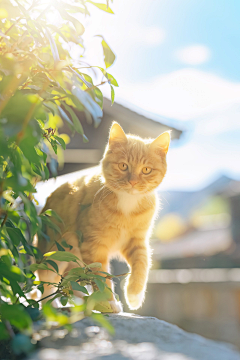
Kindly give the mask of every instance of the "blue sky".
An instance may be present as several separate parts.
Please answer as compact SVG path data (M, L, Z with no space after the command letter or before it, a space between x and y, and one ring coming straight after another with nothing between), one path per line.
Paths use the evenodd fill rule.
M171 145L168 157L169 166L167 177L163 184L164 189L196 189L204 186L218 176L224 174L240 179L240 25L240 1L236 0L115 0L111 6L116 15L110 15L93 9L93 16L85 20L86 33L85 38L89 44L86 54L89 61L95 65L102 65L101 51L99 39L92 35L103 34L117 55L116 63L108 70L117 78L120 86L116 93L116 101L124 105L138 107L139 111L143 110L174 119L178 127L188 129L181 141ZM109 97L109 88L103 87L104 94Z
M142 74L141 70L143 66L147 66L150 61L151 65L145 77L154 77L156 73L163 74L175 70L181 69L182 65L171 55L176 49L194 44L203 44L211 50L212 55L209 61L198 66L199 69L206 71L212 71L216 74L226 77L234 81L240 80L239 62L240 56L240 46L238 46L240 35L240 29L239 25L240 15L240 2L237 0L180 0L161 0L157 1L146 1L142 8L138 10L139 12L138 22L150 27L154 26L163 28L166 35L166 39L161 46L155 46L145 53L145 48L134 47L142 58L141 63L134 69L133 76L136 76L135 80ZM132 73L129 67L129 75Z

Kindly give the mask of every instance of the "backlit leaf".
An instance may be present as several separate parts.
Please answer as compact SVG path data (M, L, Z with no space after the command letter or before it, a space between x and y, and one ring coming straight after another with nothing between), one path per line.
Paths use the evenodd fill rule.
M95 6L99 8L99 9L111 14L115 14L114 13L110 7L103 3L97 3L89 0L86 2L88 2Z
M70 281L73 291L74 290L80 291L88 295L88 293L87 289L83 286L82 286L76 282L72 281Z
M110 85L111 89L111 99L112 105L113 105L115 97L115 92L113 86Z
M51 252L43 254L45 255L43 256L49 258L47 259L62 261L70 262L71 261L75 261L73 262L79 261L79 258L75 255L69 252L64 251L54 251L56 252Z
M102 38L102 42L101 42L103 50L104 56L104 60L106 68L110 67L114 62L116 57L112 50L103 37L104 36L99 35L98 36Z

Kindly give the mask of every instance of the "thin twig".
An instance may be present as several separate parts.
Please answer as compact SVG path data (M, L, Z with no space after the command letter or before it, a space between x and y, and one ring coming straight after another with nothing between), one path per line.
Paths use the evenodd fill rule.
M4 321L4 323L6 327L8 333L12 339L15 337L15 334L9 321Z
M1 224L1 226L2 228L5 224L7 220L8 214L9 213L6 213L4 218Z
M44 300L48 298L57 294L58 293L58 289L56 292L49 295L36 301L37 302L43 301Z
M91 87L85 90L86 91L92 90L93 89L99 86L109 82L108 79L107 81L103 81L99 84L98 85L94 85Z
M24 18L23 16L21 17L15 21L16 22L12 24L6 31L4 35L8 35L7 34L13 27L19 23L19 21L23 19ZM28 12L34 7L37 2L37 0L35 0L31 6L30 6L28 10L25 10ZM4 36L0 37L0 41L2 41L3 37Z

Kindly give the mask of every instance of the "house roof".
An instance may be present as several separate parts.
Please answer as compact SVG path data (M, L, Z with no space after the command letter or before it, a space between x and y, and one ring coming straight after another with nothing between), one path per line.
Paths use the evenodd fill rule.
M153 258L157 260L183 258L198 256L210 256L220 252L226 251L230 247L232 243L232 239L230 227L224 228L217 228L209 230L195 230L183 235L183 236L177 238L176 240L169 243L163 243L159 241L154 241L153 246Z
M179 139L183 131L174 126L173 127L174 120L163 117L146 111L142 109L138 108L131 104L121 104L115 102L112 106L110 99L104 98L103 112L111 116L115 120L121 123L123 127L126 132L135 134L137 131L137 135L144 137L156 137L156 135L168 130L172 130L172 139Z
M176 213L180 215L183 219L188 219L189 216L193 211L204 203L208 197L215 195L221 195L228 196L236 194L240 191L240 182L223 175L214 181L204 188L197 191L173 191L163 192L159 191L159 195L161 199L163 205L160 213L159 218L168 213Z
M160 117L156 115L148 113L140 109L133 109L132 105L124 106L115 102L112 106L110 99L104 98L103 107L103 118L97 129L89 123L89 119L86 119L84 112L77 112L77 116L81 122L85 134L89 140L89 143L84 143L78 133L73 136L64 153L64 158L65 164L97 164L102 157L107 142L110 126L115 119L123 128L126 133L130 133L145 138L155 138L163 132L168 130L172 130L171 136L173 140L181 137L182 131L169 124L172 120ZM71 132L65 123L59 132L64 133L71 134ZM64 172L71 172L77 170L77 168L70 168L66 166Z

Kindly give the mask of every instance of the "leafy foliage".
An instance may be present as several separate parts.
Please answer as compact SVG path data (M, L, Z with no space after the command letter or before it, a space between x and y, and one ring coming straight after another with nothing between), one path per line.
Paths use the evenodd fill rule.
M67 135L58 133L59 125L63 122L67 124L72 132L77 132L82 136L83 142L87 141L82 125L76 114L77 109L93 120L95 127L99 125L102 115L103 96L99 86L94 85L94 81L90 75L95 67L84 60L84 47L82 36L85 30L81 19L90 15L88 5L97 7L102 11L113 13L108 5L86 0L60 0L45 2L34 0L0 0L0 171L0 340L5 341L11 339L12 348L15 354L28 353L33 347L30 338L32 331L32 322L43 316L48 321L54 321L61 325L70 324L85 315L90 315L99 302L103 308L112 291L106 286L106 279L110 274L99 275L99 264L82 265L76 256L67 251L72 249L64 239L56 244L59 251L43 254L33 245L33 237L37 235L50 240L43 230L47 226L61 235L60 225L62 221L52 209L38 216L34 203L35 186L39 180L48 180L50 170L53 176L57 176L57 160L52 156L66 149ZM57 289L43 308L43 312L39 312L39 301L29 299L29 293L36 288L41 292L44 300L43 283L36 280L34 272L38 269L60 273L56 261L74 262L76 266L57 284L51 284ZM73 291L81 291L86 296L83 305L72 306L70 317L52 308L50 303L58 297L63 307L68 303L74 305ZM109 82L113 102L114 98L113 86L119 86L114 77L101 67L96 67L103 78L100 85ZM104 38L101 40L106 68L112 65L116 57ZM82 54L78 60L73 60L70 55L72 45L82 47ZM99 315L94 314L96 320L106 324L106 320ZM89 295L86 285L92 285L94 292ZM57 23L51 21L56 17Z

